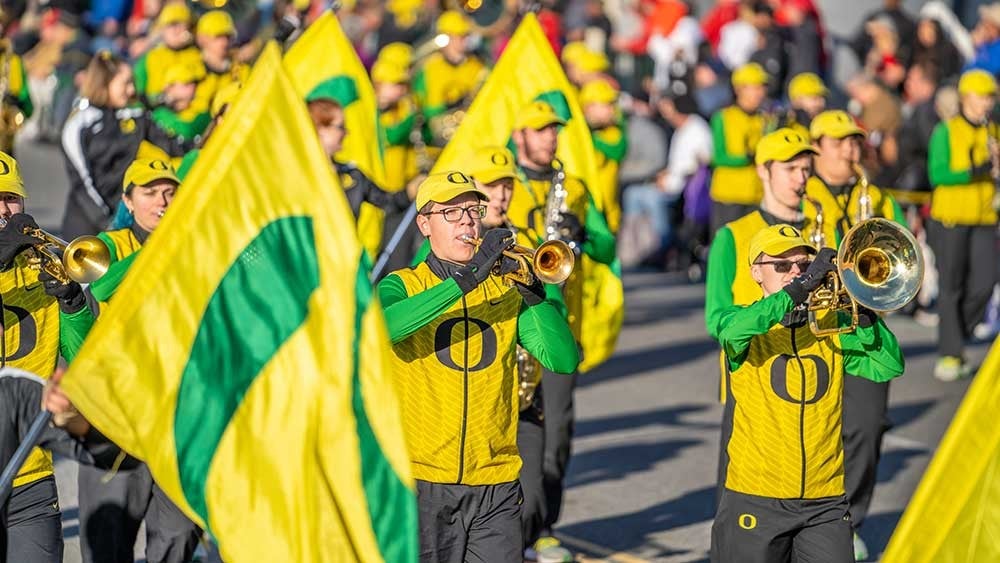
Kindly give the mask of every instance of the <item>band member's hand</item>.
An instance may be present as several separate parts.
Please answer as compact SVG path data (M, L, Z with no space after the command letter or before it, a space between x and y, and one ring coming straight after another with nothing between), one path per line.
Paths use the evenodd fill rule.
M877 322L879 315L875 311L859 305L858 308L858 326L862 328L868 328L872 326Z
M24 214L15 214L10 217L6 226L0 230L0 269L6 270L13 262L15 257L41 240L23 233L26 228L38 229L38 225L30 215Z
M68 283L64 283L44 271L39 274L38 278L43 284L45 293L57 299L62 312L68 314L76 313L86 306L86 298L79 283L72 281Z
M481 243L476 253L468 264L457 270L453 276L464 293L468 293L489 277L492 268L504 251L511 247L515 242L514 234L510 229L500 228L493 228L484 235Z
M836 267L833 262L836 257L836 251L831 248L822 248L809 267L805 272L794 279L784 288L796 304L804 303L808 298L809 294L818 288L824 281L828 273L836 271Z
M83 437L90 429L90 423L79 412L62 390L60 384L64 372L64 368L58 368L45 385L42 395L42 408L52 413L52 422L56 427L65 428L70 434Z
M544 284L536 277L531 285L527 286L516 282L515 285L522 297L526 305L530 307L538 304L544 301L546 297Z
M521 269L521 263L517 260L506 255L502 255L499 260L498 274L501 276L515 272Z
M581 244L586 241L586 231L579 217L572 213L563 213L561 221L556 225L564 240L571 241Z

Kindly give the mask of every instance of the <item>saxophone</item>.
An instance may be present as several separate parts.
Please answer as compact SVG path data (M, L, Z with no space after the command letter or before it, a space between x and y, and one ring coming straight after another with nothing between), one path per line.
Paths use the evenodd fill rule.
M868 178L863 168L859 163L855 162L852 166L858 178L860 188L859 205L859 209L855 224L868 220L872 217L872 199L870 193Z
M568 193L565 187L566 176L561 163L556 160L552 183L546 199L546 206L544 214L544 232L546 241L560 239L562 235L559 226L562 222L564 213L566 209L566 201ZM575 250L575 242L569 242L570 246Z
M23 124L24 120L24 115L19 108L7 101L9 94L9 85L12 53L9 44L5 40L1 47L2 66L0 64L0 150L8 154L13 153L15 135Z
M816 208L816 214L814 230L809 237L809 242L818 249L825 247L824 218L824 214L822 204L814 198L804 195L803 198Z

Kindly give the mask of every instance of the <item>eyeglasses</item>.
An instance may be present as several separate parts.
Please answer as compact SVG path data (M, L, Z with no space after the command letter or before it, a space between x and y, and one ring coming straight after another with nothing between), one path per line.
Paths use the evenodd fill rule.
M797 265L800 272L804 272L810 266L811 262L810 260L795 261L787 260L775 260L773 261L759 261L754 264L761 265L769 265L773 266L776 273L780 273L782 274L790 272L793 265Z
M423 213L426 216L438 214L442 215L445 221L451 223L458 223L466 212L472 220L481 219L486 215L487 206L483 205L476 205L467 207L450 207L435 211Z

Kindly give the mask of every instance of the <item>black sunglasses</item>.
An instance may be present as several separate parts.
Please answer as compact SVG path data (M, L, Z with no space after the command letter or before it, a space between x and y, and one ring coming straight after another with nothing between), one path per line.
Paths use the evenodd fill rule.
M761 265L769 265L773 266L776 273L780 273L782 274L790 272L793 265L797 265L800 272L804 272L810 265L812 261L808 260L795 261L789 260L775 260L773 261L759 261L754 264Z

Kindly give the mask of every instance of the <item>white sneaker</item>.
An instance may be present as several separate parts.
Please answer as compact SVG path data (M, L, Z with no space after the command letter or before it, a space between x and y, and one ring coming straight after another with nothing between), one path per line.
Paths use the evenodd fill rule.
M853 545L855 561L867 561L869 558L869 552L865 543L857 533L853 533Z
M934 369L934 377L940 381L951 382L968 377L972 374L972 368L965 361L958 357L952 356L943 356L938 359Z

